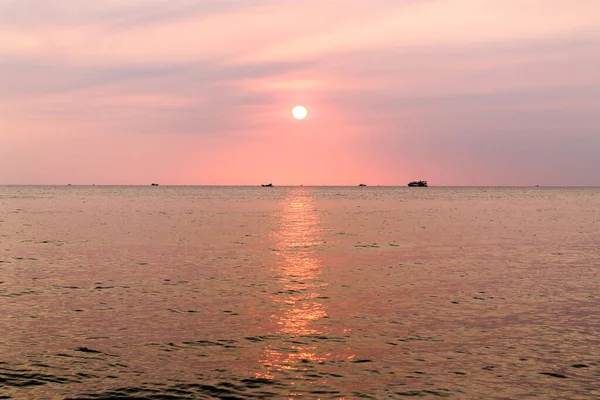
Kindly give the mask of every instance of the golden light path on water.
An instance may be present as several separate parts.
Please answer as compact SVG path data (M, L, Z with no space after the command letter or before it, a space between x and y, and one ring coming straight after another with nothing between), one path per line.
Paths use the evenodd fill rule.
M322 278L322 261L319 257L319 252L323 246L323 241L321 221L313 198L301 189L289 193L284 201L279 228L272 234L280 259L273 271L281 284L278 294L270 296L276 312L270 316L277 330L272 333L290 338L289 344L283 348L271 346L265 348L264 357L260 360L267 372L261 377L273 379L276 371L298 372L297 378L302 379L301 372L306 370L309 362L321 363L328 360L354 358L353 354L346 352L342 354L332 352L330 348L315 343L305 344L304 338L318 336L323 337L331 334L322 320L328 318L326 302L327 298L323 293L330 283ZM328 383L322 380L317 383Z
M600 397L600 318L600 251L600 189L596 188L394 188L329 188L161 187L0 187L0 354L0 397L23 399L177 398L336 399L454 398L459 399L525 398L586 400Z

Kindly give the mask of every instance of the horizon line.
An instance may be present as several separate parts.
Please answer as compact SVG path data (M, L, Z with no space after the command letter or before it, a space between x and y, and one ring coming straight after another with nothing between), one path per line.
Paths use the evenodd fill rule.
M256 185L242 184L149 184L70 184L66 183L46 184L32 184L28 183L22 184L4 184L0 183L0 187L29 187L33 186L40 187L128 187L246 187L248 188L253 187L262 188L260 184ZM552 187L561 188L566 188L570 187L577 188L599 188L600 185L539 185L534 185L429 185L428 188L437 187L447 187L451 188L462 187L467 187L480 188L487 187L510 188L526 188L530 187L547 188ZM313 185L283 184L281 185L274 185L270 188L308 187L344 187L342 188L361 187L359 185ZM362 187L384 187L391 188L408 187L407 183L398 185L366 185Z

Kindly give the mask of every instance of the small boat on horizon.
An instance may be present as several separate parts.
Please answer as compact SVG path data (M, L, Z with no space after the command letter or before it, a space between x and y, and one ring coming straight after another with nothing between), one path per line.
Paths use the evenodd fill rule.
M271 183L267 184L261 184L262 187L273 187L273 184Z
M358 187L363 187L368 185L362 183L358 185L360 186Z
M151 186L158 186L160 185L156 183L152 183Z
M421 180L419 181L412 181L408 183L408 186L411 187L428 187L428 185L427 181Z

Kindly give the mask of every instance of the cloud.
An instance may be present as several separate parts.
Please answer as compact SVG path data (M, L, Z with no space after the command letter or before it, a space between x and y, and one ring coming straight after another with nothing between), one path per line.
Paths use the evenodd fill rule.
M96 0L92 2L83 2L75 0L4 0L0 5L0 25L9 28L26 28L54 26L80 26L88 24L103 25L112 29L120 28L129 29L135 27L173 21L195 15L204 16L227 13L237 10L255 7L259 5L270 3L274 0L255 0L250 7L247 2L236 0L179 0L175 2L168 0Z
M204 60L246 59L256 62L273 60L248 59L253 55L272 46L329 30L339 24L358 23L371 16L387 12L391 4L408 4L414 1L399 1L383 0L373 3L366 3L361 0L349 0L344 2L308 0L304 2L288 0L239 1L227 0L183 0L176 2L156 0L81 2L74 0L26 0L22 2L9 2L0 13L0 25L9 28L0 31L0 55L33 56L48 60L62 59L67 62L82 64L142 64L158 62L165 59L183 64Z
M575 6L568 0L553 1L551 5L545 0L438 0L429 1L401 2L370 18L352 21L341 20L322 31L278 43L251 57L272 59L294 59L306 57L325 56L334 53L371 49L383 50L401 46L428 46L445 47L458 45L468 47L479 44L551 39L593 34L600 34L599 4L594 0L582 0Z
M3 170L17 171L16 165L29 167L28 178L52 176L52 163L60 162L53 175L77 172L81 154L98 155L96 161L85 161L88 175L101 165L115 165L113 173L127 167L128 148L146 151L136 162L148 164L168 153L165 170L177 174L188 165L211 172L211 182L239 183L249 178L251 163L253 175L266 174L275 164L281 180L286 173L308 185L303 173L317 179L355 179L363 170L380 177L382 183L392 184L423 176L439 183L527 183L547 175L580 182L600 181L596 127L600 125L600 98L599 14L596 0L545 2L541 0L498 1L484 0L275 1L147 0L85 2L74 0L0 0L0 163ZM289 109L298 102L309 105L309 118L298 125L289 119ZM140 165L127 179L142 179L146 170Z
M236 132L259 127L257 113L260 107L274 103L274 94L245 84L249 80L259 80L293 72L305 67L305 63L292 63L280 62L237 65L222 65L218 63L203 63L187 65L165 65L142 67L129 66L95 67L37 64L17 59L0 66L0 85L3 89L0 96L16 114L56 122L65 120L96 124L96 129L102 127L111 131L156 134L182 133L231 135Z

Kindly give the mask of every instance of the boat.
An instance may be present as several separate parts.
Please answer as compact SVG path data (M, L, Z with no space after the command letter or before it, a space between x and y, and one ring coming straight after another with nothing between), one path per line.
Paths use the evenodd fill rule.
M160 185L156 183L152 183L151 186L158 186Z
M271 183L267 184L261 184L262 187L273 187L273 184Z
M358 185L361 187L367 186L367 185L362 183Z
M428 187L427 181L421 180L419 181L412 181L408 183L408 186L411 187Z

